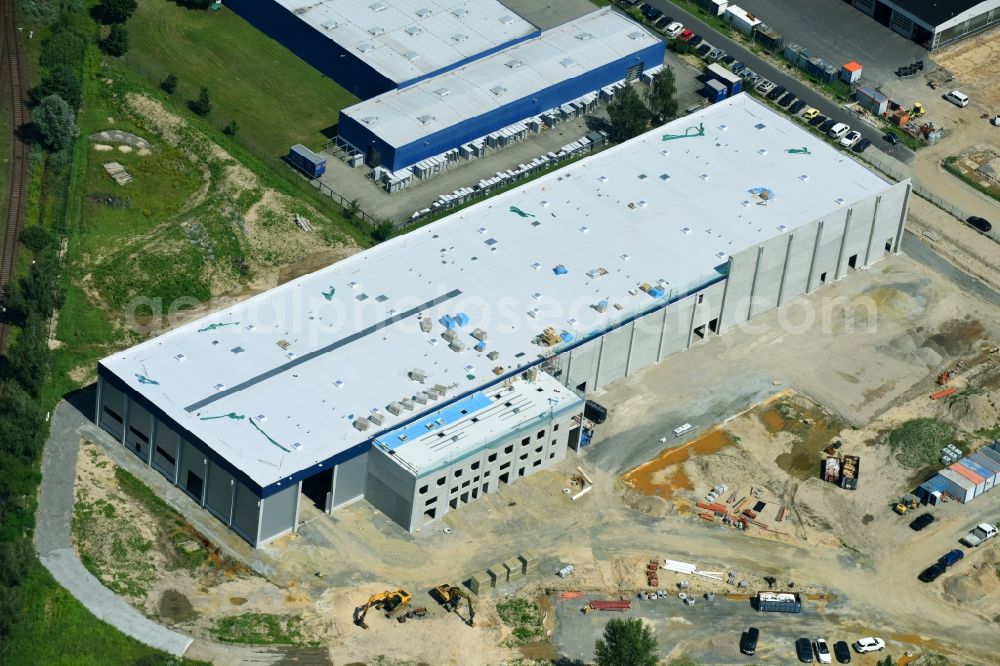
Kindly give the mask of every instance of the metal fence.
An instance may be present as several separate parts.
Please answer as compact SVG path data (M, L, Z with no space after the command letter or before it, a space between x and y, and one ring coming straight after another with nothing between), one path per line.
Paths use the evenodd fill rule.
M899 181L912 177L899 161L884 153L880 150L871 150L861 154L861 158L890 178ZM952 203L936 195L914 181L912 185L914 193L934 204L960 221L965 221L968 217L963 210Z

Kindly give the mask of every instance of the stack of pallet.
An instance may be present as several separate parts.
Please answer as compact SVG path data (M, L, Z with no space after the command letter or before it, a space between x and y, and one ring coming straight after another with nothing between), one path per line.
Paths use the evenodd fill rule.
M120 185L125 185L131 183L133 179L131 175L127 173L124 166L117 162L110 162L103 165L107 173Z
M647 582L650 587L658 587L658 574L659 562L656 560L650 560L646 568L646 572Z
M631 608L631 602L628 600L593 600L589 602L589 607L593 610L623 612Z

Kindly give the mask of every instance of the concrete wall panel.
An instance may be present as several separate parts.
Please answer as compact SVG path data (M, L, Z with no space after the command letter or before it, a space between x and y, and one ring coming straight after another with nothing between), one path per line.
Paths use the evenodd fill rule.
M134 399L129 399L127 411L127 428L125 436L125 446L148 465L150 459L153 425L153 416Z
M126 403L124 394L109 383L100 378L100 390L101 408L99 412L99 425L112 435L119 443L123 440Z
M178 485L201 505L203 501L207 471L206 456L188 441L182 439L180 470L178 478Z
M365 492L366 470L367 455L362 455L337 465L335 473L333 506L337 507L363 496Z
M153 447L153 453L151 463L153 467L159 471L171 482L175 482L179 452L180 438L168 425L156 419Z
M260 502L260 498L251 490L241 483L237 481L232 523L231 528L254 546L257 544L257 534Z
M260 521L260 543L265 543L292 531L295 525L296 512L299 499L298 484L294 484L285 489L262 500L260 508L261 512Z
M234 477L210 460L208 464L207 483L205 498L205 507L224 523L229 524L232 509Z

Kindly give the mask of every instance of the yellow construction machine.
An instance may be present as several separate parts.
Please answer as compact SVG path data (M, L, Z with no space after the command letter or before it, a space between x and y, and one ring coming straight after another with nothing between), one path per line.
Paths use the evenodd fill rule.
M384 610L389 618L406 608L409 604L412 597L407 591L400 589L395 591L386 591L372 595L364 605L355 608L353 616L353 620L355 624L363 628L367 629L368 627L364 620L369 608L373 607Z
M470 627L474 625L475 612L471 595L460 587L445 583L434 588L430 593L447 611L456 613L461 599L465 599L468 605L468 618L465 623Z

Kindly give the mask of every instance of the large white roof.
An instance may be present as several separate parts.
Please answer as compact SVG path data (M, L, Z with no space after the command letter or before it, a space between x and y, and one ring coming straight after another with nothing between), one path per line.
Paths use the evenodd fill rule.
M552 350L534 341L547 326L578 341L602 333L609 325L655 306L672 295L716 279L728 256L890 187L879 177L743 93L366 251L104 359L103 365L264 487L329 458L453 397L476 391L502 373L514 372ZM386 406L440 383L447 396L394 416ZM462 312L468 315L468 324L447 330L439 319ZM351 424L375 411L381 423L361 432ZM441 335L452 329L465 350L455 352ZM749 191L760 186L774 193L765 206ZM485 351L474 351L476 328L488 334ZM665 289L658 298L636 288L644 283ZM426 374L424 386L408 377L415 368ZM422 332L421 317L432 322L431 333ZM602 312L592 306L606 299L612 305Z
M396 83L411 81L536 32L537 28L495 0L274 0L320 33L340 45Z
M609 63L656 44L660 40L642 26L609 8L604 8L544 32L540 38L530 40L406 88L387 92L343 110L343 114L361 123L390 145L400 147L446 128L450 127L594 70Z

